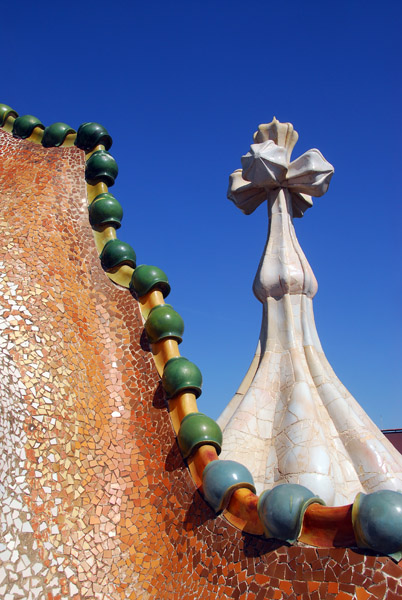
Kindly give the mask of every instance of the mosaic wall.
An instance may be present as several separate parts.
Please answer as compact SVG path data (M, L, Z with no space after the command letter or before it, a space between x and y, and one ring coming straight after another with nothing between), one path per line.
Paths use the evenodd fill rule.
M240 533L221 516L216 518L199 495L178 450L159 379L148 348L139 309L131 294L111 283L101 269L88 222L84 176L84 153L76 148L43 148L0 131L1 247L0 254L0 429L0 597L5 600L130 599L248 599L380 599L399 600L402 596L402 568L388 558L342 549L317 549L283 544Z

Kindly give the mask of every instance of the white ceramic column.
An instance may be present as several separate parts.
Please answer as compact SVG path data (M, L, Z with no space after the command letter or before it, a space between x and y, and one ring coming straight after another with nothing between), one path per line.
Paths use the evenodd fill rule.
M350 503L359 491L374 491L378 489L402 490L402 457L386 439L336 377L323 353L315 327L312 302L318 286L311 268L298 242L293 225L293 211L308 208L312 204L305 191L319 195L326 191L333 169L317 150L310 151L289 165L290 153L298 137L291 124L282 124L275 120L271 124L260 126L250 153L243 157L243 172L237 171L231 176L230 197L247 215L264 200L268 200L269 228L267 241L254 282L253 291L264 307L259 344L250 368L237 393L218 419L224 433L222 457L241 461L251 470L259 492L280 483L298 483L307 487L331 505Z

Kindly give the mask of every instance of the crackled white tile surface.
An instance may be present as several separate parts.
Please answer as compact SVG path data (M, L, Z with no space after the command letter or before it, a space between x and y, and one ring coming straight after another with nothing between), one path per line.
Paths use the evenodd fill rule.
M255 358L236 395L225 409L218 421L223 429L224 441L221 458L241 461L253 473L258 493L280 483L298 483L307 487L332 506L352 502L359 491L371 492L381 489L402 490L402 457L374 424L338 379L324 355L315 326L312 301L317 289L317 283L311 268L298 242L293 225L293 217L302 215L312 204L310 195L321 196L328 187L334 169L315 148L289 164L290 155L298 137L291 124L282 124L275 120L271 124L259 126L249 153L242 158L243 171L235 171L231 176L228 197L248 215L266 199L268 204L269 224L268 238L252 290L263 305L261 334Z

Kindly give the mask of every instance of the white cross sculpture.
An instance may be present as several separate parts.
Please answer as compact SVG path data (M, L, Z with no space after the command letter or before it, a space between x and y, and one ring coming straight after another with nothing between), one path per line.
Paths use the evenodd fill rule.
M239 389L218 420L224 432L224 443L221 458L236 460L246 465L253 474L258 493L281 483L300 483L324 499L328 505L340 505L352 502L358 492L371 492L381 489L402 490L402 456L383 435L335 375L323 352L315 326L312 301L318 286L312 270L298 242L293 225L293 217L301 217L307 208L312 206L311 196L321 196L327 191L334 169L315 148L290 163L290 156L299 136L290 123L281 123L275 119L269 124L259 125L249 152L242 159L243 170L236 170L230 177L228 196L244 213L249 214L267 199L269 222L268 238L253 285L253 291L264 307L259 343L252 363Z

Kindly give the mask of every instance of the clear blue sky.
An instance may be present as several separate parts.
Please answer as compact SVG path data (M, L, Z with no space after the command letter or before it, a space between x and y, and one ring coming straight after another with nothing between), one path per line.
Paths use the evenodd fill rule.
M173 286L169 301L183 316L186 328L180 353L198 364L204 375L204 390L198 408L215 418L229 401L247 369L258 338L261 308L250 289L265 242L267 219L265 205L247 218L226 199L228 174L240 166L240 156L247 151L257 125L273 118L293 123L300 136L292 157L316 146L336 168L330 189L296 225L297 235L319 281L319 290L315 300L316 323L322 344L336 373L381 428L402 427L401 375L401 194L399 184L401 145L401 1L266 1L75 2L15 2L1 21L2 100L22 114L34 114L47 125L61 120L76 128L84 121L97 121L106 126L115 141L111 150L121 171L112 191L126 211L119 237L134 246L139 263L156 264L166 271Z

